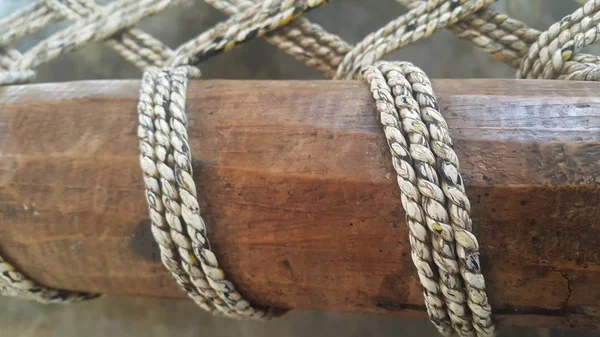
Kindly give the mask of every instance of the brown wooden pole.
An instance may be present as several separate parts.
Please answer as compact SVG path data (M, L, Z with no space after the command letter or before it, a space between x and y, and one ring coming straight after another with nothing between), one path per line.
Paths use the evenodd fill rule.
M421 291L410 258L407 232L390 158L368 89L359 81L198 81L191 83L188 96L189 135L202 210L210 230L210 237L221 264L240 290L258 303L280 307L425 316ZM493 307L501 324L588 329L599 329L600 275L600 83L497 80L434 80L440 105L451 128L472 205L475 228L481 244L483 266ZM5 256L33 278L48 286L105 293L175 297L185 297L161 264L150 232L138 157L136 104L139 81L96 81L7 87L0 90L0 249Z

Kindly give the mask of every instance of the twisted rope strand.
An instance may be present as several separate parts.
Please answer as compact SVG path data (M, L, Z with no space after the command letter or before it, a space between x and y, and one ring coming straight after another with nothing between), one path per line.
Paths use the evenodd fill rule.
M474 336L470 314L466 302L467 296L464 291L454 249L454 234L450 224L450 217L445 207L446 201L435 169L436 163L434 155L429 147L429 136L428 129L422 121L420 108L416 100L411 86L407 79L402 75L396 63L381 62L376 64L377 68L382 72L396 97L394 101L399 113L403 129L408 136L410 153L414 161L414 166L417 176L417 187L422 195L421 203L425 216L427 227L431 233L434 261L440 272L440 285L453 326L460 336Z
M47 288L38 284L21 273L11 264L5 260L1 255L0 257L0 294L8 296L25 298L36 301L43 304L59 303L60 304L72 303L96 298L100 296L99 294L80 292L66 291Z
M332 78L334 76L336 68L343 56L351 47L338 36L325 31L321 26L301 17L291 21L288 25L279 28L265 35L267 42L276 46L286 53L309 66L325 74L325 76ZM236 0L232 1L222 0L206 0L206 2L215 8L229 15L233 15L249 8L253 5L253 2L245 0Z
M335 68L337 78L343 75L340 70L347 68L350 59L357 58L354 68L348 71L355 74L361 66L372 63L389 51L399 48L409 42L413 42L430 34L437 29L436 22L444 22L450 9L450 27L458 36L467 40L495 57L513 66L518 66L524 51L539 36L540 32L527 27L522 23L490 9L476 10L487 8L490 1L442 0L396 0L421 14L408 22L406 33L400 33L396 26L410 17L410 13L389 24L379 32L382 38L374 45L369 45L374 41L373 34L366 38L349 54L350 46L335 35L328 33L319 26L302 19L295 20L292 26L281 29L280 33L267 37L270 41L291 55L331 77ZM117 34L115 39L107 43L121 54L129 61L142 68L154 65L159 66L174 58L172 50L147 34L133 30ZM60 3L81 15L97 7L88 0L45 0L49 2L21 10L2 21L8 23L33 21L27 15L36 17L63 16L50 8L53 3ZM594 79L598 62L584 62L579 55L575 55L569 60L564 61L563 71L556 74L556 66L550 68L544 67L545 77L555 72L554 77L573 79ZM231 13L252 8L252 3L246 0L207 0L210 4L221 10ZM138 3L131 0L122 0L106 7L119 10ZM30 52L13 63L13 70L23 69L21 62L24 58L31 58ZM46 57L44 52L40 52L40 62L34 62L32 66L50 60L56 56ZM574 22L581 20L582 16L577 11L565 21ZM587 32L582 38L587 41L595 41L591 37L594 32ZM13 78L22 80L28 77L2 75L6 79ZM5 41L14 41L13 34L3 34L0 38L11 37ZM582 55L586 59L590 59L590 55ZM140 35L145 35L145 39L139 39ZM585 6L591 7L592 0ZM108 15L103 13L100 18ZM341 62L346 65L340 67ZM361 64L358 59L363 59Z
M150 35L134 28L106 39L105 43L123 56L126 60L142 69L152 66L162 66L171 55L172 50ZM47 0L46 5L66 18L70 20L74 21L94 15L95 11L102 10L92 2L84 0Z
M417 186L417 175L413 167L413 160L411 156L394 101L391 90L378 67L371 66L363 69L362 76L369 86L376 104L376 108L392 155L393 167L397 175L397 182L401 192L401 201L406 214L406 220L409 230L409 236L411 247L411 256L423 288L423 293L430 320L442 335L447 336L453 335L453 331L439 285L440 280L436 270L430 248L430 235L426 226L424 213L420 204L421 194Z
M138 0L134 2L130 0L112 3L99 12L78 21L67 28L51 36L26 52L21 59L14 64L13 70L23 70L36 67L55 58L64 53L80 49L92 42L103 40L110 37L124 29L132 26L145 17L154 15L183 0Z
M390 22L376 32L369 35L348 52L339 66L336 75L337 79L349 79L354 77L361 67L371 65L388 53L392 51L432 35L437 30L450 26L481 9L489 7L495 0L429 0L416 6L407 13Z
M475 236L472 232L472 221L470 215L470 203L464 189L464 182L459 172L459 165L457 156L452 148L453 143L445 120L440 112L430 81L422 70L407 62L397 63L399 71L403 74L410 83L417 102L421 110L421 117L429 131L431 146L435 155L437 166L437 171L441 177L441 184L444 195L450 201L447 205L449 211L460 269L467 291L468 299L467 303L473 314L474 326L480 336L494 336L494 327L491 317L491 310L485 290L485 283L479 259L479 245Z
M232 283L226 279L224 271L220 269L215 255L210 249L210 245L207 236L206 226L200 215L200 209L197 198L191 162L192 158L188 142L187 127L187 118L185 112L185 95L190 68L185 66L173 69L173 91L171 97L169 120L170 131L169 136L170 143L173 149L173 162L168 168L158 169L163 177L168 176L170 181L177 185L176 189L173 185L173 190L178 192L178 199L181 216L186 225L187 233L194 251L206 276L208 283L221 299L240 317L257 318L267 318L268 313L254 307L239 294Z
M35 14L39 9L43 7L40 3L35 2L26 7L19 9L5 17L0 19L0 27L2 27L2 32L6 32L9 28L16 25L20 25L24 23L24 18L31 18L39 15Z
M162 71L157 78L156 93L154 97L155 135L156 142L155 149L157 160L157 168L160 178L163 205L165 206L165 215L166 221L170 228L170 234L173 241L178 250L181 263L199 292L210 300L220 312L226 315L236 315L217 295L210 285L201 265L195 257L192 248L191 232L188 228L182 225L181 218L185 216L185 211L182 213L173 167L175 162L173 147L170 142L171 124L171 80L176 84L180 80L173 80L173 72Z
M164 216L165 210L161 196L160 175L156 164L157 156L155 149L157 142L155 134L154 117L156 87L155 82L159 72L155 69L150 69L143 75L138 106L138 133L140 152L140 165L143 171L146 197L149 208L149 215L151 222L151 228L153 236L159 247L162 262L171 273L180 286L202 309L212 312L218 310L214 305L202 292L203 288L198 288L192 281L180 263L177 249Z
M489 54L495 59L508 64L517 69L521 66L521 60L528 55L530 48L536 49L535 53L541 52L533 44L540 39L541 31L528 27L523 23L489 8L474 13L470 16L450 27L451 31L456 34L459 38L464 39ZM540 78L557 78L575 80L595 80L598 76L600 62L597 56L572 52L570 60L564 61L564 65L554 65L544 68L544 75ZM584 18L578 13L581 9L561 20L564 22L562 28L551 27L539 43L544 44L550 44L546 39L554 34L560 34L562 30ZM408 8L414 8L421 2L427 0L396 0ZM585 33L588 37L586 45L592 43L594 38L588 39L595 32L589 31ZM542 64L536 55L533 62L538 70ZM563 45L561 49L569 51ZM590 12L587 17L594 17ZM555 57L557 61L561 62L560 58ZM582 4L586 1L577 1ZM560 43L565 45L566 41Z
M177 48L175 55L169 63L169 67L186 64L195 64L228 50L255 37L260 37L273 30L288 23L301 15L306 11L324 4L327 0L292 0L288 1L274 0L266 0L240 13L233 15L223 22Z
M590 0L571 14L566 16L558 22L552 25L545 31L541 33L536 42L531 45L527 54L523 59L517 74L517 78L537 78L544 70L544 66L552 67L552 62L558 65L561 61L557 61L554 55L564 42L570 39L570 37L578 33L586 30L598 22L598 17L597 13L600 6L600 0ZM566 50L557 55L560 57L567 57L567 60L572 54L572 50ZM548 71L553 73L554 69Z
M17 84L30 82L35 76L35 72L31 70L27 70L21 71L16 72L12 71L0 71L0 85L13 84Z
M5 46L19 39L24 36L36 33L48 25L57 21L61 18L59 15L50 11L47 7L38 7L35 11L29 12L27 11L20 13L19 21L13 22L6 26L7 30L0 35L0 46Z

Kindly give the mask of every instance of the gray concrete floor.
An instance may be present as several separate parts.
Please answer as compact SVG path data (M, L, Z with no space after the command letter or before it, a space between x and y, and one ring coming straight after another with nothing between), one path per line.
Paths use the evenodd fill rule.
M242 322L213 317L204 313L189 301L109 296L98 300L69 306L45 306L12 299L0 298L0 336L115 336L227 336L253 337L258 336L379 336L438 336L428 322L402 319L391 317L304 311L293 311L282 318L268 323ZM387 59L400 59L414 62L434 78L514 77L514 71L507 66L492 62L488 56L473 49L447 32L441 32L427 40L407 47L388 56ZM262 40L255 40L200 65L205 78L272 79L294 79L323 78L320 74L302 65ZM357 0L337 0L324 7L309 13L309 17L331 31L339 34L349 42L354 43L404 11L394 0L365 1ZM96 44L76 53L62 56L53 62L39 68L37 81L42 82L90 79L140 78L140 72L103 44ZM198 0L193 0L182 8L174 9L158 17L146 19L139 26L173 47L222 20L226 17ZM573 10L577 5L572 1L528 0L501 0L494 6L535 28L543 29ZM556 331L502 328L500 336L600 336L593 333L587 334ZM24 51L41 39L64 27L67 23L60 23L43 32L24 39L17 47ZM29 0L0 0L0 17L28 4Z

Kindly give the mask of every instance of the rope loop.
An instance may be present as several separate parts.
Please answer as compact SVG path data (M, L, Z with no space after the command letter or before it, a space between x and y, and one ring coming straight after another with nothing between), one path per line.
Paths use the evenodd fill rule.
M251 304L239 293L220 267L208 240L206 224L201 216L193 174L191 149L188 142L187 121L185 106L188 78L193 75L199 75L192 66L181 66L176 68L148 69L143 76L138 107L139 123L138 132L141 156L140 163L143 171L153 235L159 246L163 263L180 285L199 306L208 311L237 318L267 319L273 317L277 310L268 308L264 309Z
M458 159L452 148L452 141L447 124L439 109L430 80L422 70L408 62L384 62L363 68L361 75L370 87L392 155L393 166L396 171L403 205L407 215L413 261L424 289L424 296L430 319L443 335L451 335L454 331L460 336L493 336L495 330L480 268L478 241L472 233L472 223L470 217L470 204L464 190L463 181L458 169Z

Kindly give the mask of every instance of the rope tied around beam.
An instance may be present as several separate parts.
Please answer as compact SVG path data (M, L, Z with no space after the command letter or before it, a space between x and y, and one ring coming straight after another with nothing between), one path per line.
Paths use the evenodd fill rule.
M35 78L34 68L65 53L78 50L93 42L103 41L127 60L146 71L143 76L138 107L141 163L154 238L159 244L162 261L181 287L203 309L228 316L264 319L274 316L278 310L260 308L249 303L225 277L208 242L205 224L201 217L193 177L185 111L185 93L188 77L200 75L197 64L256 37L262 37L297 59L333 78L362 77L369 83L391 152L410 235L411 255L423 287L425 302L431 320L443 335L492 336L494 329L479 260L479 245L472 231L470 207L446 122L439 110L431 84L424 72L407 62L376 62L388 53L429 36L442 28L446 28L497 59L518 69L517 78L559 78L573 80L598 80L600 76L600 57L579 53L582 48L597 41L600 35L600 0L591 0L542 33L490 8L494 0L399 0L410 11L388 23L353 46L300 15L323 4L326 0L266 0L257 4L247 0L206 0L209 4L232 17L173 50L152 36L133 27L144 18L158 14L185 1L147 0L118 0L102 8L89 0L41 0L0 20L0 84L25 83ZM45 303L81 301L98 295L48 289L33 282L0 257L0 293L25 296ZM56 33L24 53L9 47L21 38L63 19L74 21L72 25Z
M262 319L271 317L275 311L270 309L266 310L250 305L227 279L210 247L205 223L200 215L191 163L192 158L187 138L187 118L185 112L185 98L188 78L193 68L185 66L161 70L151 69L145 72L141 89L138 110L140 123L138 131L141 153L140 162L145 178L150 215L152 222L152 233L159 245L165 266L169 269L182 288L205 310L232 317Z
M461 336L491 336L495 331L479 265L477 240L470 231L472 227L468 213L470 207L458 170L458 160L451 148L452 143L445 121L439 112L431 84L423 72L409 63L391 63L383 62L363 70L363 76L370 85L393 156L393 165L396 171L410 230L411 254L423 285L425 301L431 319L442 335L449 336L456 332ZM206 226L200 215L192 169L185 108L185 93L190 66L176 68L150 69L144 74L138 109L140 125L138 131L141 153L140 162L145 178L153 234L161 249L164 264L181 286L203 309L233 317L270 318L274 309L257 309L242 297L220 268L206 236Z
M471 232L472 226L468 213L469 205L458 169L458 159L451 147L451 141L445 120L439 112L431 84L424 72L408 62L381 62L365 68L362 72L363 78L370 86L391 153L393 166L398 176L398 184L401 190L402 203L407 215L407 223L409 227L413 261L425 290L424 295L431 320L442 334L449 336L441 310L447 311L453 329L461 336L493 336L494 326L491 320L491 310L485 292L485 283L480 271L477 240ZM428 241L433 254L424 254L422 245ZM444 304L433 300L432 294L443 294Z

